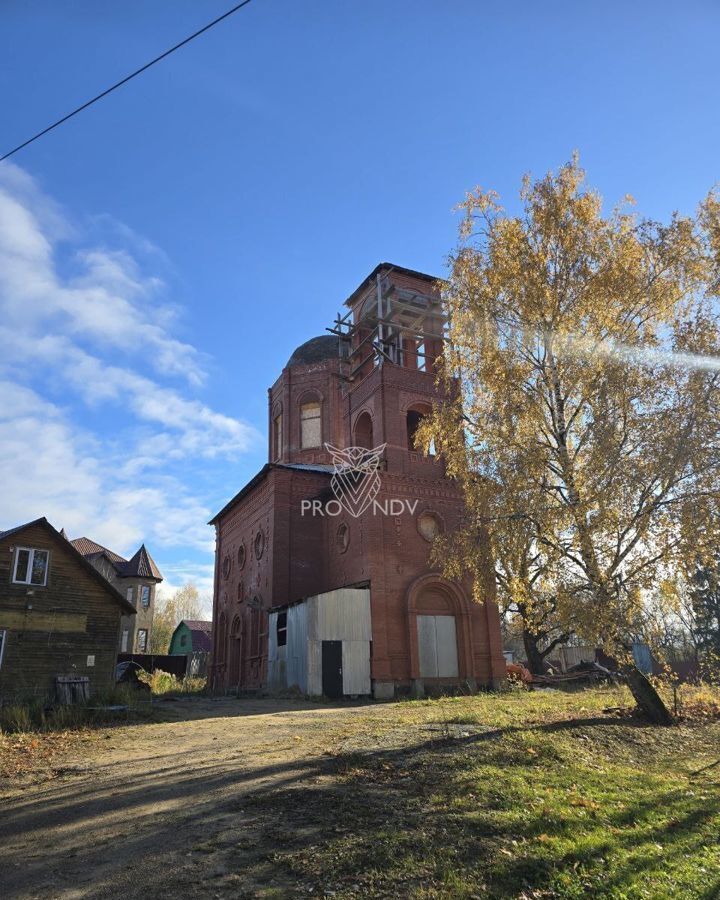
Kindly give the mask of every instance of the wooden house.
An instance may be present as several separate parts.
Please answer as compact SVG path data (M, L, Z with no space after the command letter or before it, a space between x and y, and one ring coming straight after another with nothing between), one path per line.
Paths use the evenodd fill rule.
M168 651L170 655L190 655L194 653L209 653L212 648L212 622L201 620L183 620L178 625L173 633Z
M50 697L57 691L57 679L73 679L87 684L91 693L113 687L121 617L135 614L134 606L99 573L67 539L43 518L0 533L0 702L29 696Z

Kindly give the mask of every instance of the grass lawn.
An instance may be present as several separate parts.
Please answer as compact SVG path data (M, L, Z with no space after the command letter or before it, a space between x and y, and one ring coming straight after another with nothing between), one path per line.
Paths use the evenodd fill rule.
M683 690L679 709L688 715L670 729L645 726L624 711L632 702L622 687L579 691L536 691L388 703L310 703L300 700L186 698L153 706L153 715L110 726L0 735L0 786L8 815L0 822L4 892L12 896L118 896L154 900L183 896L203 898L519 898L720 898L720 692Z
M312 892L335 896L573 898L720 898L720 765L692 774L720 758L720 722L707 717L667 729L646 727L631 718L601 712L608 706L629 705L628 697L618 688L588 690L580 693L536 692L402 703L388 708L388 717L371 716L346 742L347 750L336 757L337 776L321 787L276 793L257 802L279 804L284 816L286 846L274 854L274 863ZM401 750L386 738L416 734Z

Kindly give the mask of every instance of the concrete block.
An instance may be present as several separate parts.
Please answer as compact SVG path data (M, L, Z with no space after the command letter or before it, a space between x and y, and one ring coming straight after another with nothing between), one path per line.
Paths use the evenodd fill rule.
M376 700L393 700L395 691L393 682L381 682L375 681L373 684L373 695Z

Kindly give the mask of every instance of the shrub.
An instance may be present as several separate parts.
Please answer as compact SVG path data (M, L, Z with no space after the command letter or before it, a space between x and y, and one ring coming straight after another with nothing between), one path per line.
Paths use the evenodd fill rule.
M0 706L0 733L4 732L8 733L23 732L33 730L34 724L30 705L13 704Z
M206 679L188 676L180 680L175 676L157 668L153 673L138 672L138 678L150 687L153 695L165 695L189 693L198 693L204 690L206 686Z

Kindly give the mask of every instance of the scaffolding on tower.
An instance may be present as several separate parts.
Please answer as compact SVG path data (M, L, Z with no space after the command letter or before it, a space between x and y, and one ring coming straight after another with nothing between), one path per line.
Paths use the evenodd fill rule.
M348 311L337 315L332 326L325 329L338 337L340 357L344 363L342 374L350 382L364 377L372 370L387 364L433 373L435 361L442 349L445 322L437 279L422 273L382 263L347 301Z

